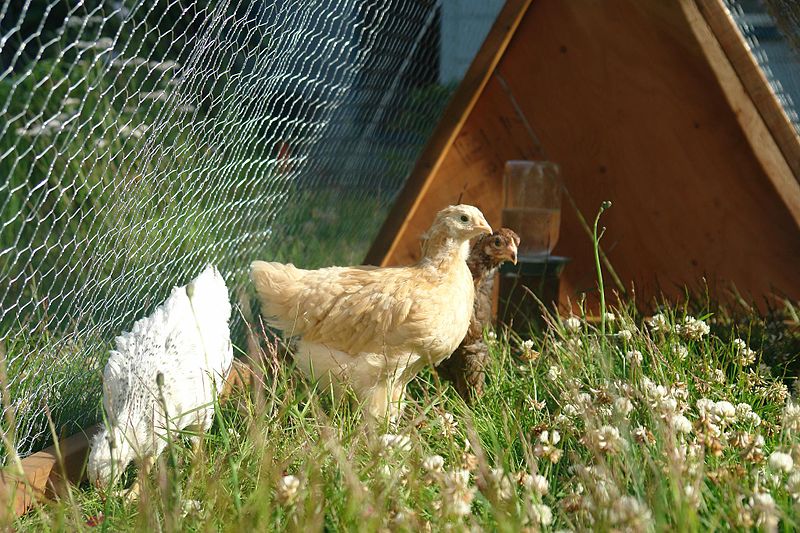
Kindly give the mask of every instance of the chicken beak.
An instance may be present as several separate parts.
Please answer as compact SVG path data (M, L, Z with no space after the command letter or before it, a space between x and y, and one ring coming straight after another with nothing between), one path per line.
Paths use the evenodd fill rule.
M515 266L517 263L517 254L518 250L516 246L517 245L511 244L511 246L509 246L509 259Z
M481 234L485 233L489 234L493 233L493 231L490 225L484 220L477 225L477 229L481 230Z

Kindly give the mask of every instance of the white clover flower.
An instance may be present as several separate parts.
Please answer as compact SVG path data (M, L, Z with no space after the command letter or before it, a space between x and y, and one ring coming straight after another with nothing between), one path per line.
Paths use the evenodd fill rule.
M545 477L539 474L533 474L524 473L520 479L520 483L528 490L540 497L547 494L549 490L549 482Z
M606 312L604 316L605 316L606 323L607 322L614 322L616 321L616 317L614 313L610 312Z
M647 325L650 327L651 331L656 332L658 331L667 332L671 329L668 321L665 315L661 313L659 313L646 320Z
M773 470L788 473L792 471L794 464L792 457L786 453L775 451L770 456L768 461L769 467Z
M279 480L277 490L277 497L280 503L284 504L290 504L295 500L300 484L300 479L293 475L285 475Z
M499 499L506 501L510 500L514 494L514 490L509 475L501 468L493 468L489 471L488 482L492 489Z
M521 345L520 345L523 351L526 351L533 350L534 344L533 340L529 339L525 339L527 340L522 341Z
M689 351L687 347L682 345L674 345L672 352L680 361L684 361L689 355Z
M615 427L608 425L604 425L597 429L592 431L587 434L587 444L601 452L613 454L618 452L625 446L625 441L621 438L619 430Z
M533 503L528 506L528 516L530 520L536 524L546 527L551 525L553 521L553 516L551 508L545 504Z
M438 424L441 428L444 436L449 437L456 434L458 423L453 414L445 412L438 417Z
M678 410L678 403L676 399L672 397L667 396L658 401L657 407L658 409L664 417L670 417L674 415Z
M738 421L743 421L746 416L752 411L752 406L747 403L742 402L737 404L735 408L736 412L736 417Z
M707 398L701 398L696 401L696 407L698 411L701 416L708 416L711 412L714 407L715 402Z
M775 509L775 504L774 500L769 492L755 492L750 499L750 503L754 509L758 508L762 509L773 510Z
M393 471L391 466L387 464L384 464L379 467L378 472L381 477L384 478L388 479L392 477Z
M736 409L733 404L727 401L720 401L715 403L711 409L711 412L718 417L720 422L727 424L735 421L736 415Z
M577 332L581 329L582 323L580 319L574 316L571 316L564 320L564 325L567 330L573 333Z
M554 430L548 435L548 431L546 430L540 435L539 442L549 442L554 445L558 444L561 439L559 432Z
M486 339L491 342L493 342L497 340L497 335L495 331L490 329L486 331ZM533 342L532 341L528 341L531 343L531 348L533 344Z
M581 392L576 395L574 401L580 408L585 409L592 405L592 398L590 394L585 392Z
M547 378L552 381L557 381L561 374L561 370L559 367L555 366L550 366L547 373Z
M683 323L676 326L676 331L685 338L691 340L699 340L710 333L710 327L703 321L691 316L686 316Z
M699 492L693 485L689 484L685 484L683 488L683 493L684 497L689 504L693 507L698 507L700 502Z
M442 505L445 513L459 517L468 516L471 512L471 505L474 498L475 488L469 485L470 472L466 470L458 470L445 473L442 480Z
M786 482L786 489L789 494L796 500L800 500L800 470L799 470L792 473L788 478Z
M682 414L675 416L672 420L672 425L675 430L679 433L688 434L692 431L692 425L688 418Z
M757 516L756 525L762 527L768 531L772 531L777 530L778 520L778 513L776 504L770 493L766 492L755 492L749 501L750 507Z
M720 369L714 369L713 373L712 371L714 381L721 384L724 384L726 380L726 376L724 372Z
M188 500L183 500L181 503L181 514L184 518L190 514L197 513L201 512L202 507L202 503L198 500L190 499Z
M617 334L618 337L625 341L631 341L633 337L633 333L629 330L627 329L621 329Z
M756 358L756 352L748 347L745 341L737 338L733 341L733 345L736 351L736 361L739 365L744 367L753 364Z
M538 441L534 447L533 453L537 457L542 458L546 458L553 463L557 463L560 459L562 452L557 446L561 439L559 432L555 430L551 432L545 429L539 436Z
M627 416L633 409L633 405L631 401L626 397L622 396L614 399L613 405L614 411L618 413L623 416Z
M643 361L643 356L641 352L637 350L631 350L626 353L626 358L631 366L640 366Z
M444 458L439 455L432 455L424 459L422 463L422 468L429 473L437 473L443 471L444 462Z
M784 382L778 381L773 381L769 386L766 391L767 395L772 401L781 403L785 401L789 398L789 393L788 388Z
M800 404L796 404L791 400L786 403L783 414L783 428L789 432L795 432L800 431Z
M566 416L570 417L574 417L578 415L579 413L578 408L574 405L570 403L568 403L563 406L561 413Z
M655 440L651 433L645 427L641 426L636 426L631 433L635 441L641 444L647 444L655 442Z
M757 427L761 425L762 421L761 417L756 412L752 411L745 416L744 422L750 424L754 427Z
M384 434L380 436L380 444L383 451L408 451L411 449L412 445L411 439L407 436L394 434Z
M757 427L761 424L761 417L751 409L753 408L749 404L745 403L739 403L736 407L736 417L737 421L741 423L750 424Z
M614 530L645 531L649 529L652 518L652 514L645 504L632 496L626 495L613 502L609 515L610 520L616 526Z

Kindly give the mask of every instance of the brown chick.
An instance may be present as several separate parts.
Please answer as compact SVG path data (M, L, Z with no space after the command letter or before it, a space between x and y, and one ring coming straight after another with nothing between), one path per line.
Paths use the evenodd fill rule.
M467 333L474 302L474 283L467 263L470 239L492 231L482 214L475 206L459 205L440 210L427 234L421 260L413 266L386 268L357 266L302 270L291 265L256 261L251 265L251 276L261 302L262 312L269 324L282 330L288 336L298 337L297 348L292 354L297 365L307 376L318 379L323 387L331 386L338 398L350 389L372 417L399 416L406 385L425 365L435 365L452 353Z
M492 323L492 295L497 268L506 260L517 262L517 249L521 238L512 230L503 227L492 234L483 236L472 247L467 263L472 275L475 286L475 298L472 316L467 334L455 352L436 368L441 378L451 382L460 396L469 402L482 395L485 381L485 368L488 362L488 349L483 340L483 329Z

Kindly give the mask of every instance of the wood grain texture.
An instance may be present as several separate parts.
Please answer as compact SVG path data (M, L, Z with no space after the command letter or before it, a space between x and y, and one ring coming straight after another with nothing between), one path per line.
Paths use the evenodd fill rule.
M794 126L776 96L754 56L750 53L748 45L721 0L697 0L696 4L727 59L735 72L782 153L794 176L800 176L800 139ZM694 1L686 3L687 18L694 18L696 10ZM700 32L697 39L703 44L707 40Z
M416 163L394 205L365 258L364 264L379 264L386 258L393 255L401 241L400 235L405 235L415 229L407 227L410 217L419 207L419 200L426 195L432 178L439 172L445 153L449 150L476 102L532 0L507 0L471 65L444 112L440 121ZM450 206L458 197L457 193L450 201Z
M648 303L663 292L669 298L681 298L685 287L698 287L704 278L712 294L726 300L734 286L743 296L762 304L774 294L800 299L796 265L800 254L799 189L788 164L724 54L713 55L714 39L702 16L693 16L681 2L583 2L539 0L531 4L489 81L436 169L427 178L427 187L395 236L391 252L379 259L382 265L405 264L418 257L418 238L441 207L453 202L463 190L463 201L481 207L492 225L500 221L503 161L518 158L542 158L557 162L577 207L590 221L603 199L614 203L602 220L608 230L602 244L625 286L634 285L639 303ZM595 279L590 240L567 201L563 204L561 237L553 253L573 258L562 279L561 303L583 291L595 295Z

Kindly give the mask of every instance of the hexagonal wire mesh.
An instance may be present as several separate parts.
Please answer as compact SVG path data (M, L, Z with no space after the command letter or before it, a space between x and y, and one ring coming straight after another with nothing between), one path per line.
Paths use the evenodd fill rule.
M796 0L725 0L725 5L760 67L770 84L772 89L798 133L800 134L800 19L800 9Z
M4 354L7 392L4 429L16 437L17 452L26 455L49 440L48 412L61 432L68 433L98 417L101 370L114 335L153 309L175 285L186 283L208 262L216 264L226 277L234 299L246 284L246 269L252 259L291 260L308 267L360 261L453 88L436 83L439 2L390 0L160 0L151 2L119 0L5 2L0 13L0 110L0 349Z

